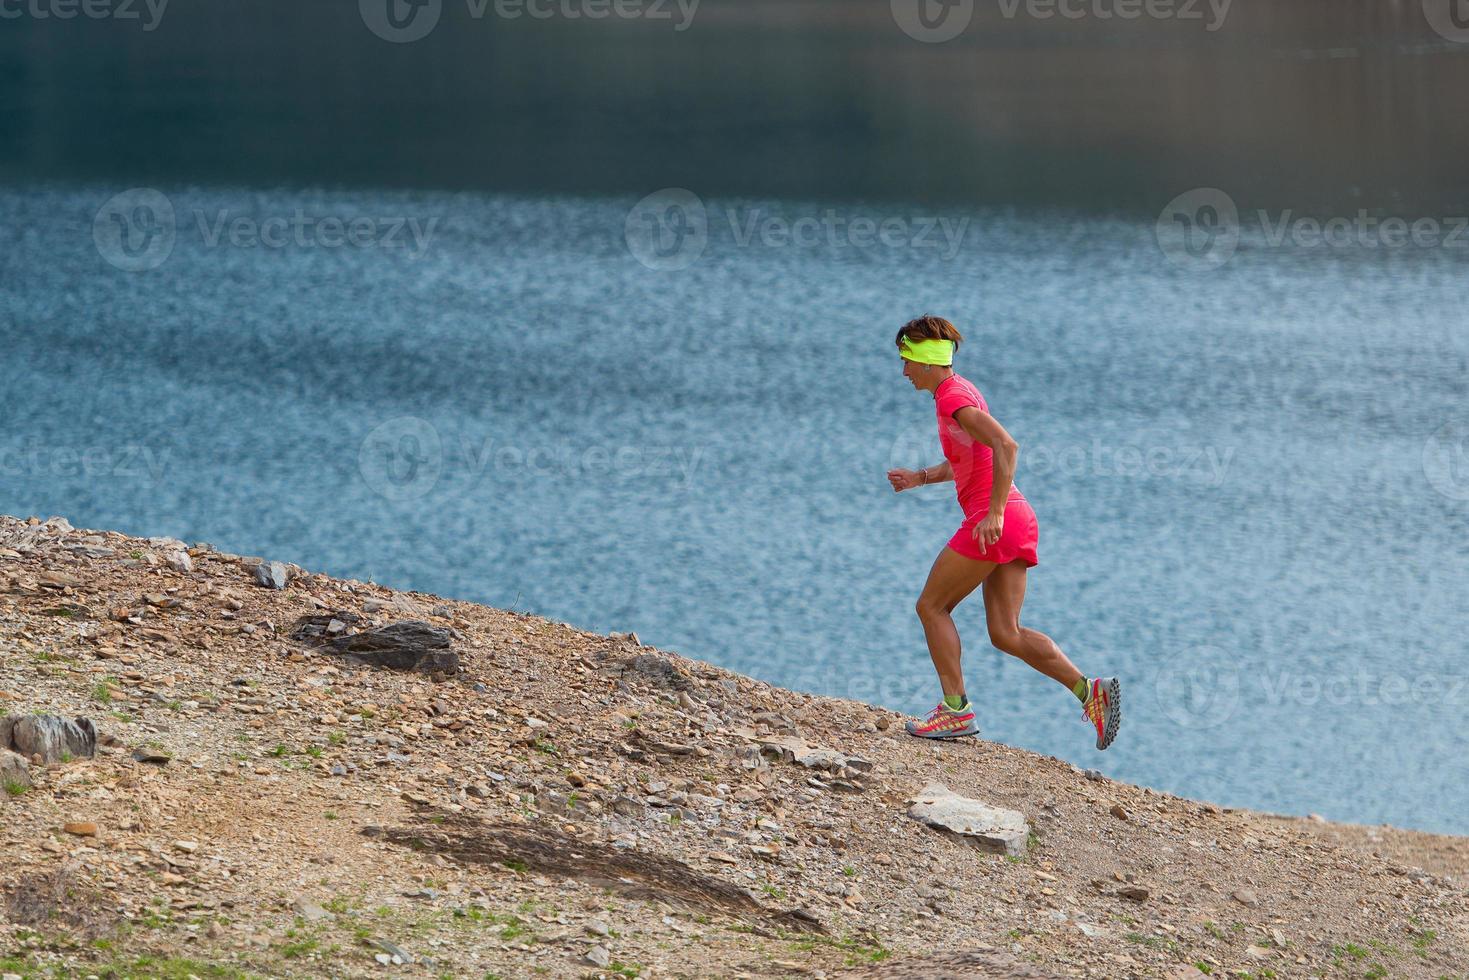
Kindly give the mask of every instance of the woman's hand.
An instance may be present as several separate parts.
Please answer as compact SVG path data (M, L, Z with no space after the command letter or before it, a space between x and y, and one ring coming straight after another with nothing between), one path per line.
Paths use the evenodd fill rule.
M921 479L917 471L903 469L895 469L888 471L887 476L895 492L899 492L922 485Z
M1004 518L1002 514L989 514L974 526L971 533L973 538L982 551L994 544L1000 539L1003 531Z

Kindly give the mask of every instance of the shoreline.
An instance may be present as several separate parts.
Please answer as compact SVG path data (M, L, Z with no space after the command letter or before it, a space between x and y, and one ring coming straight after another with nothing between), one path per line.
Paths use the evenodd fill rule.
M440 975L572 976L1215 976L1438 976L1469 975L1469 837L1253 812L1097 778L1061 760L978 739L934 745L901 734L902 716L873 705L789 691L616 634L606 637L530 615L343 579L178 542L0 515L0 706L11 719L34 713L94 719L97 755L30 766L34 786L0 801L8 863L0 870L0 971L36 976L56 965L93 973L147 957L190 961L197 976ZM400 623L423 623L456 656L453 671L386 669L295 635L313 616L345 638ZM915 817L935 785L1024 819L1007 848ZM47 927L59 917L69 932L106 945L71 945Z

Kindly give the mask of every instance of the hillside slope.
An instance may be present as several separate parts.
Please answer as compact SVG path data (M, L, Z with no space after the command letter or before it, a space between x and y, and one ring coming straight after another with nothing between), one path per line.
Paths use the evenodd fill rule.
M0 803L0 972L25 976L882 977L1469 976L1469 840L1228 810L1086 775L1063 761L976 739L934 745L901 735L902 716L872 706L790 692L709 665L526 615L315 574L172 541L0 516L0 709L9 720L40 713L91 718L101 743L96 756L30 766L31 788L11 784ZM999 856L911 818L908 803L930 783L1025 815L1033 832L1021 855ZM325 640L411 620L446 630L458 672L394 670L335 653Z

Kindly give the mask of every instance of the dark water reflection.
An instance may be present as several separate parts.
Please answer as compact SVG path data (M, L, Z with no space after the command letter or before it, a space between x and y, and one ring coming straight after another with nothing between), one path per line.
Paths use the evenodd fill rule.
M1007 0L979 0L963 33L947 43L920 43L901 31L890 3L704 0L691 8L662 4L666 18L569 19L561 7L547 20L472 14L471 0L444 0L438 26L416 43L387 43L369 30L357 3L287 0L167 5L153 27L140 0L138 21L20 17L0 20L0 173L7 177L503 189L532 192L629 192L684 185L702 194L1060 205L1152 213L1189 186L1219 186L1248 206L1352 213L1357 207L1425 214L1462 213L1469 198L1469 128L1462 123L1461 95L1469 86L1469 46L1436 33L1418 0L1310 0L1227 4L1227 12L1180 0L1172 18L1098 16L1124 0L1069 0L1085 17L1037 19Z

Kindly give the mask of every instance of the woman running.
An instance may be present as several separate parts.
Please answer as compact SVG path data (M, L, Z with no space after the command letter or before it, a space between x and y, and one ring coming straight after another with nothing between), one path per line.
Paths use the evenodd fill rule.
M908 721L908 734L928 738L946 738L979 734L974 711L966 695L961 666L961 642L952 617L953 610L981 583L990 640L994 646L1066 686L1082 704L1085 717L1095 726L1097 749L1109 747L1120 725L1120 684L1116 678L1085 678L1048 635L1019 625L1028 568L1037 564L1038 523L1033 509L1013 484L1019 445L990 414L977 388L952 370L953 353L964 338L948 319L925 315L903 325L896 337L905 376L917 388L933 394L945 462L916 471L896 468L887 474L895 492L953 480L966 519L934 562L916 607L944 697L922 722Z

